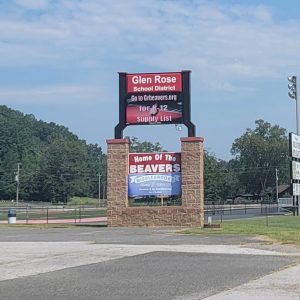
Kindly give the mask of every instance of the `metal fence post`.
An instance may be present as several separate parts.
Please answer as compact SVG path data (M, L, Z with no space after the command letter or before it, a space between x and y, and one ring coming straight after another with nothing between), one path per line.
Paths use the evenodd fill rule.
M28 211L28 204L26 207L26 224L28 224L28 218L29 220Z
M49 216L48 207L47 205L46 214L47 220L46 221L48 225Z

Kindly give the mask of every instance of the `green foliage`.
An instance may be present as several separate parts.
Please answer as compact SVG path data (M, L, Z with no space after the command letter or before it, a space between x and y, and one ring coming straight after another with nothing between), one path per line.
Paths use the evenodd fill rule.
M68 205L91 205L95 206L99 205L99 199L87 197L73 197L68 201Z
M98 145L89 145L72 133L65 127L36 120L33 115L27 115L0 105L0 199L14 199L16 191L15 175L17 162L21 163L20 180L20 199L25 200L32 200L58 202L65 202L71 197L75 195L80 196L93 196L98 194L98 174L102 174L102 183L105 184L106 172L106 158L101 149Z
M27 201L67 202L71 197L98 197L98 174L101 174L101 200L105 197L103 193L106 182L106 156L98 145L87 144L72 133L65 127L36 120L33 115L26 115L5 106L0 106L0 199L15 199L16 189L15 179L17 163L21 163L20 180L20 199ZM262 120L256 120L256 129L247 129L245 133L234 141L231 151L235 158L227 162L219 159L206 151L204 156L205 172L205 201L217 203L228 198L234 197L241 193L263 194L275 185L275 168L278 168L280 183L287 183L289 179L288 150L288 141L285 130L277 125L273 126L269 123ZM146 141L141 141L136 137L131 137L130 152L140 153L165 151L159 142L153 143Z
M204 190L205 196L204 198L206 203L213 203L217 204L218 202L234 196L238 193L239 189L238 178L237 178L233 168L234 167L232 162L227 162L219 159L215 157L215 155L208 153L205 149L204 154Z
M153 144L153 143L146 141L139 141L137 137L131 137L131 138L127 136L126 139L127 137L130 141L130 152L133 153L143 153L160 152L164 152L167 150L164 150L162 146L157 142Z
M288 172L289 167L288 164L288 140L285 129L281 128L277 125L271 126L271 124L262 120L258 120L254 122L256 126L255 130L247 129L246 131L241 137L236 139L232 146L231 154L236 155L235 162L236 166L240 169L240 177L239 175L240 184L244 186L245 191L251 193L264 194L268 188L275 186L275 168L279 168L280 181L287 184L289 175Z
M205 170L204 175L204 181L205 185L204 189L205 195L205 200L206 202L213 201L211 202L216 202L219 200L223 199L223 187L225 182L224 177L224 171L223 167L222 162L213 155L209 154L206 150L204 153L204 166Z

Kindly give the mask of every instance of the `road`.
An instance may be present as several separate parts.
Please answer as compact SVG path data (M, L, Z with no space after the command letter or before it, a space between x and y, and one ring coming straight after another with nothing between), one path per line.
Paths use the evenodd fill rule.
M171 299L182 300L203 299L207 297L211 299L228 299L229 292L238 297L242 286L256 283L255 279L267 280L268 276L275 276L287 271L279 271L295 264L299 258L297 250L276 245L271 246L253 237L241 236L197 236L177 234L173 228L114 228L79 226L68 228L1 228L0 237L1 256L0 261L0 299L26 299L123 299ZM291 289L288 282L283 291L286 299L299 299L300 287ZM294 296L289 290L296 291ZM294 280L300 280L294 275ZM293 267L286 269L293 271Z

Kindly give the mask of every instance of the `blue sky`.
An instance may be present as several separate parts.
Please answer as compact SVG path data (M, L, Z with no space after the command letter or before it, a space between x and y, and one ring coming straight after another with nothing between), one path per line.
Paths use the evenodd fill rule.
M113 138L114 127L118 122L118 71L124 71L129 73L192 70L192 120L195 124L197 136L204 136L206 148L220 158L229 160L231 144L248 128L253 128L255 120L261 118L273 124L277 124L291 131L295 131L295 102L287 97L287 75L300 75L300 1L252 1L150 0L146 1L132 0L81 0L0 0L0 103L29 114L48 122L52 121L65 126L80 137L90 143L98 143L106 152L106 138ZM124 131L124 135L136 136L142 140L159 141L168 151L179 151L179 138L187 135L187 130L177 131L173 125L162 126L130 126Z

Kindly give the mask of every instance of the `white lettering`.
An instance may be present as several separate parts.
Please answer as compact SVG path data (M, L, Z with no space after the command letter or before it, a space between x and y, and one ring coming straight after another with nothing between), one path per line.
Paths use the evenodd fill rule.
M152 171L151 165L146 165L144 169L144 172L147 173L151 173Z
M143 173L144 169L144 166L142 165L137 165L137 172L139 173Z
M129 173L136 173L137 171L137 169L135 165L130 165L130 168Z
M170 173L179 172L181 171L181 167L180 164L144 164L146 165L141 164L139 165L130 165L129 172L130 173Z
M170 172L171 174L172 170L172 165L170 164L166 164L166 166L165 170L168 174Z
M165 168L166 166L162 164L159 164L159 173L161 173L165 172Z
M176 83L176 77L167 76L155 75L154 80L155 83Z
M152 92L153 90L153 86L148 87L138 86L134 86L133 89L134 92Z
M180 172L181 168L180 169L180 164L174 164L173 167L173 172Z
M157 85L156 87L155 85L155 91L175 91L175 86L168 85L166 86L161 86Z
M158 117L156 116L144 116L146 117L141 116L137 116L137 122L142 123L157 123L158 121Z
M151 165L153 173L156 173L158 170L158 165L157 164L155 165Z
M150 77L134 76L132 78L132 83L135 84L150 84L152 83L152 79Z
M148 161L152 161L152 156L144 156L140 157L138 156L134 156L134 162L139 162Z

